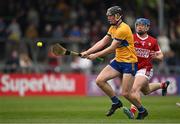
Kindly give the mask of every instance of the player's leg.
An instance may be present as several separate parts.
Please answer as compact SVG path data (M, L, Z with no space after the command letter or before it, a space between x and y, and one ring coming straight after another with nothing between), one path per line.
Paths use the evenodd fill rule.
M167 89L170 83L169 81L164 81L166 82L163 82L159 83L161 82L155 83L150 83L149 86L150 90L142 92L145 94L143 95L147 95L159 89L162 89L162 96L166 96L167 93Z
M164 90L164 94L167 92L167 88L169 84L169 81L167 81L160 83L150 83L149 85L149 81L153 74L153 70L151 69L148 73L148 70L146 69L141 69L137 72L136 76L132 90L133 90L134 93L136 91L140 92L140 89L144 95L147 95L154 91L163 88L161 89L165 89L163 90L162 91L162 95L163 93ZM136 113L137 109L132 103L130 110L128 108L124 107L123 110L126 115L131 119L133 118L135 113ZM140 96L136 94L136 97L137 95L140 99Z
M132 78L132 75L131 74L127 75L128 74L123 74L123 80L121 85L122 89L122 95L132 103L132 100L129 98L131 90L132 90L133 83L131 83L135 80L131 81L127 81L131 78L128 79L128 76ZM128 109L129 108L124 107L123 108L124 113L129 117L127 118L133 119L134 117L133 113Z
M170 83L169 81L165 81L165 82L158 83L160 82L149 83L148 89L144 88L142 88L142 91L144 95L147 95L159 89L162 89L162 96L165 96L167 93L167 89ZM149 80L152 78L153 74L153 69L150 69L149 73L147 69L142 69L137 72L140 72L136 74L139 75L143 75Z
M149 81L153 74L153 70L151 68L150 72L147 73L148 70L145 69L139 70L137 73L134 84L132 90L133 94L134 94L139 97L139 98L136 99L139 99L141 96L137 95L137 91L138 91L140 95L140 91L139 90L141 90L141 92L145 95L147 95L153 92L154 91L162 88L162 93L163 95L163 90L164 88L164 92L167 93L167 88L169 84L169 81L167 81L160 83L153 83L149 84ZM131 109L131 112L135 113L136 111L136 107L132 105L130 111ZM140 114L139 112L138 117Z
M141 101L140 100L136 95L131 92L131 89L133 85L134 81L134 77L132 73L130 74L125 73L123 74L122 87L122 95L133 104L136 106L139 112L137 119L144 119L148 114L147 110L141 105ZM137 92L135 93L140 96L140 92L139 94L137 94Z
M133 87L133 92L134 90L134 89L139 90L140 88L141 86L141 91L144 95L147 95L151 93L156 90L160 89L164 86L165 88L163 89L166 89L166 91L169 84L169 81L167 81L160 83L152 83L150 84L148 83L151 76L147 77L147 76L142 77L144 76L136 76L135 81ZM133 119L136 112L137 112L137 108L132 104L130 108L130 111L129 109L124 107L123 110L126 115L131 119ZM140 92L140 91L137 91L139 92Z
M148 82L149 84L149 81L147 77L146 76L138 75L137 76L135 79L135 85L133 85L132 94L135 98L139 100L140 104L141 102L141 91L143 88L147 88L145 89L150 90L149 87ZM138 111L138 115L136 119L144 119L148 114L147 110L144 108L144 110L142 106L142 108L138 108L136 105L136 107ZM135 106L134 109L135 111ZM132 108L131 111L133 110Z
M141 102L141 91L142 87L146 87L148 84L148 79L146 77L139 75L138 74L135 78L134 83L132 89L132 94L133 94L132 96L137 99L140 104ZM124 107L123 110L126 115L131 119L133 119L135 114L137 110L137 107L132 104L130 110L128 108ZM141 112L143 112L142 110Z
M162 96L166 96L167 92L167 89L170 83L170 81L166 81L161 83L162 92Z
M96 79L96 83L98 86L99 87L103 90L106 94L107 95L110 97L116 96L115 95L115 93L112 88L107 82L107 81L116 77L120 75L120 73L112 68L111 66L107 65L100 73L97 77Z
M147 95L161 88L161 84L159 83L150 83L149 85L149 89L148 90L144 90L144 92L142 88L142 91L145 96L146 95Z
M134 96L135 98L136 96L139 101L140 103L141 101L141 93L143 89L145 93L146 92L150 92L149 81L150 79L153 75L153 69L147 68L143 68L139 70L138 70L135 77L135 81L133 86L132 93ZM135 114L137 109L136 108L133 104L130 109L132 113L133 112ZM137 114L140 115L142 114Z
M134 115L127 107L123 107L123 112L127 115L129 119L134 119ZM124 83L120 86L124 87L121 89L125 89L121 92L123 93L124 92L128 92L126 91L125 91L127 86L128 87L130 88L130 87L131 86L127 85ZM137 110L135 106L134 105L135 111ZM131 92L129 91L128 91L129 93ZM125 86L123 85L125 84ZM134 81L135 81L135 80L134 79ZM133 85L134 87L134 84ZM131 89L131 90L132 90L133 89ZM133 105L133 104L132 103L132 105Z
M118 97L116 95L112 88L107 82L107 81L116 77L120 75L120 72L119 72L114 69L109 65L107 65L100 73L97 78L96 81L96 83L100 89L101 88L104 92L105 94L109 96L112 102L112 105L110 109L107 113L106 115L109 116L111 116L116 110L117 109L123 106L122 105L122 104Z

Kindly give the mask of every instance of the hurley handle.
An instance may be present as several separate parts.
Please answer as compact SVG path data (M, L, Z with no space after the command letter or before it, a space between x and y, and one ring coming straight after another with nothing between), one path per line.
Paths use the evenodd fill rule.
M96 61L100 62L104 61L104 58L98 57L97 56ZM81 57L82 56L81 53L77 53L79 54L77 55Z

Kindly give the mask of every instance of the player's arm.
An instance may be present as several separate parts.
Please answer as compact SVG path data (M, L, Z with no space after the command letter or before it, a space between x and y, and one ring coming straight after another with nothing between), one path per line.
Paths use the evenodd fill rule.
M111 37L109 35L105 35L107 36L103 36L105 37L103 38L95 44L89 49L81 53L82 57L86 57L86 56L95 52L102 49L103 47L104 49L104 46L108 44L111 40Z
M163 60L163 56L164 57L159 45L158 44L156 39L156 43L154 49L155 51L153 55L152 56L153 59L155 60L162 61Z
M155 56L153 56L154 61L155 60L162 61L164 57L163 53L161 51L161 50L157 52L155 52Z
M109 47L106 48L101 51L97 52L98 53L90 54L88 57L88 59L93 60L98 57L107 55L108 54L115 52L115 49L119 46L120 42L114 39Z

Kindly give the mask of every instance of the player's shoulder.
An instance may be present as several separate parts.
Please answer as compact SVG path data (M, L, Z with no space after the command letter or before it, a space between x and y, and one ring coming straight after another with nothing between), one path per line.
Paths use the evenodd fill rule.
M114 26L112 24L109 28L109 30L114 28Z
M148 40L152 42L157 42L157 39L154 37L150 35L148 35Z
M130 26L124 22L122 22L119 27L122 29L130 29Z
M152 40L158 40L156 38L150 35L148 35L148 38Z
M113 28L114 30L114 26L111 25L108 30L107 34L110 35L114 33Z
M137 34L135 33L133 33L133 37L136 38L137 36Z
M134 40L138 40L137 41L141 40L141 39L136 32L135 34L134 32L133 36Z
M129 25L124 22L122 22L119 26L117 30L119 32L123 33L127 33L131 30L129 26Z

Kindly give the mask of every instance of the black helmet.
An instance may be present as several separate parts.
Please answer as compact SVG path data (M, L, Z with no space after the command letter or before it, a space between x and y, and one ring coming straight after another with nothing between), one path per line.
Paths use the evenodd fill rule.
M106 15L108 16L118 14L121 16L122 14L122 9L118 6L114 6L109 8L108 7Z

